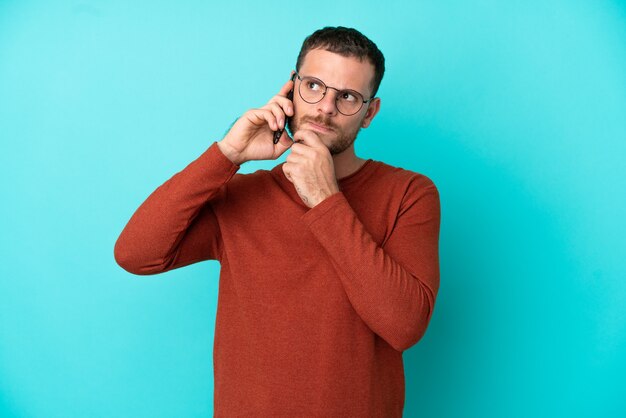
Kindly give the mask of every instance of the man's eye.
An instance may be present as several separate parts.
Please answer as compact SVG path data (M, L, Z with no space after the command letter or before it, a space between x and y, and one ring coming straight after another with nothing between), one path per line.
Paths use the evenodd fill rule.
M310 90L315 90L319 89L319 84L315 82L311 81L310 83L309 81L307 85Z
M340 99L350 102L358 101L357 100L356 96L349 92L342 92L342 93L340 97L342 98Z

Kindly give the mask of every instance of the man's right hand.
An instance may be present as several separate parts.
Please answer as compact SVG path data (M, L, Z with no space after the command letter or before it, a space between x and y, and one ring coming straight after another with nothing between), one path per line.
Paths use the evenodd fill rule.
M284 129L277 145L273 143L274 132L285 127L286 118L294 115L294 109L293 102L287 98L288 92L294 88L294 82L290 80L283 85L278 94L271 99L263 108L248 110L236 121L222 140L217 143L220 149L233 163L240 165L249 160L263 160L276 159L292 146L293 141Z

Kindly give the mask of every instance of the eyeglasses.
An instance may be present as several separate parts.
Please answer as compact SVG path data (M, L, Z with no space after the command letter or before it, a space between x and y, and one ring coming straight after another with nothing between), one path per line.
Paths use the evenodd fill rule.
M362 108L363 104L370 102L373 99L364 100L362 95L358 92L350 89L340 90L336 88L328 86L318 78L308 76L302 77L296 72L297 77L301 81L298 90L300 96L306 103L313 104L320 102L325 96L328 89L333 89L338 92L335 98L335 104L338 111L342 114L348 116L354 115Z

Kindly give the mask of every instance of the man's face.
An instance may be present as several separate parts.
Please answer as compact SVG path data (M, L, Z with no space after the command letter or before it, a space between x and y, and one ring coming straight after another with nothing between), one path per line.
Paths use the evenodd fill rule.
M338 93L335 89L328 89L323 99L317 103L311 104L304 101L298 92L301 81L296 77L294 88L293 100L295 112L288 125L293 135L300 129L307 129L315 132L329 149L332 156L338 154L351 147L361 127L367 127L378 110L380 102L378 98L369 103L363 104L362 108L354 115L348 116L339 113L335 104L335 100ZM360 61L354 57L345 57L322 49L314 49L307 53L299 72L301 77L310 76L320 79L328 86L341 90L346 89L354 90L362 94L365 100L369 99L371 94L370 83L374 76L374 67L368 60Z

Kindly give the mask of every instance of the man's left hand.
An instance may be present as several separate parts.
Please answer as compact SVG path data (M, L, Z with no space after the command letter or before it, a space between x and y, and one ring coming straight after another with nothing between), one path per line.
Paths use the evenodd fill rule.
M294 136L294 142L291 147L291 151L283 165L283 171L288 180L295 186L297 192L307 207L312 208L330 196L340 191L336 180L333 159L328 149L314 131L299 129Z

